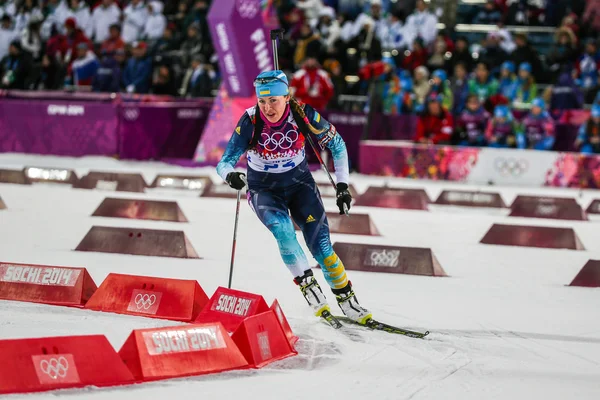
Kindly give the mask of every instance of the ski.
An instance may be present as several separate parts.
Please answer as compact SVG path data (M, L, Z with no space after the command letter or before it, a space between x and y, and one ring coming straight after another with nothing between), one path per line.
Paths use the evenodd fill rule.
M339 329L343 327L342 323L336 317L332 315L330 311L326 310L321 313L321 318L327 323L335 329Z
M429 334L429 330L423 333L409 330L392 326L372 319L368 320L365 324L361 324L347 317L343 316L333 316L339 321L354 325L359 326L365 327L372 330L377 330L395 334L398 334L413 338L423 338Z

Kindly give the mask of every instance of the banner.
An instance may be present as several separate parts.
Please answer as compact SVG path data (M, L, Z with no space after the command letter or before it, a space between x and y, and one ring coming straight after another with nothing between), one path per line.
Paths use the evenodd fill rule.
M273 69L272 48L269 31L264 25L261 0L220 0L213 2L207 17L214 45L218 55L220 69L227 92L232 97L251 97L254 92L253 81L260 72Z

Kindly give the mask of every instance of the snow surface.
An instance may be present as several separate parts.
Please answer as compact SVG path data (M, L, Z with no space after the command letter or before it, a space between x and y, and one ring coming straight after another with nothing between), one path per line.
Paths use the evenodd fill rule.
M506 217L506 211L437 206L429 212L355 207L350 212L369 212L382 237L332 235L333 241L431 247L450 278L348 272L360 301L386 323L433 332L425 341L359 329L351 339L314 318L279 257L275 241L244 202L241 212L233 287L263 295L269 303L277 297L297 336L299 355L254 371L234 372L116 388L69 390L6 397L96 399L334 399L600 399L600 289L566 287L588 259L600 259L598 220L583 222ZM198 280L209 296L218 286L227 284L236 200L204 198L182 191L149 190L144 194L73 189L67 186L38 184L32 186L0 184L0 195L9 209L0 211L0 261L87 267L97 285L111 272ZM174 325L169 321L26 303L2 301L0 305L0 339L103 333L118 351L132 329ZM192 260L79 252L72 251L92 225L184 230L202 259ZM141 173L150 184L157 173L210 174L216 183L220 180L213 169L192 169L156 163L126 162L100 157L68 158L0 154L0 168L35 166L74 168L81 178L89 169ZM493 246L478 243L493 223L506 223L574 227L587 251L579 251ZM174 223L90 217L105 196L177 201L190 223ZM434 200L443 189L487 189L471 185L383 178L353 175L352 180L360 193L371 185L423 187ZM517 194L540 194L578 197L584 209L600 192L541 188L494 187L509 205ZM336 210L332 198L326 201L328 211ZM316 173L317 180L325 182L324 174Z

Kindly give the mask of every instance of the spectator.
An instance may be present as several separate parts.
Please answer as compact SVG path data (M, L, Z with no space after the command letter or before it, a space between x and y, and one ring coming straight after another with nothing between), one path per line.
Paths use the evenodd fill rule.
M533 100L531 110L523 120L521 129L525 140L521 142L519 148L527 148L539 150L551 150L554 144L555 138L555 121L545 109L546 106L544 100L538 97Z
M418 67L426 65L428 58L428 53L425 47L421 38L416 38L412 46L413 50L405 52L405 56L403 62L403 67L411 72L415 71Z
M483 104L491 97L497 94L499 85L497 80L496 80L490 75L488 67L485 63L479 62L475 70L475 77L469 80L469 94L476 94L479 98L480 102Z
M94 78L98 69L99 63L94 53L89 49L89 45L86 43L80 43L77 47L77 51L76 58L71 65L72 81L73 85L77 87L82 86L87 86L91 87Z
M124 19L123 22L123 31L122 36L123 40L126 44L130 44L140 39L148 17L148 9L142 0L132 0L130 4L124 9L123 14ZM182 2L180 4L186 4L188 3Z
M208 26L207 17L209 9L209 0L196 0L192 3L194 5L192 9L188 11L184 21L183 32L193 23L197 23L200 35L202 37L204 44L210 44L210 34Z
M187 36L181 45L182 59L183 64L185 65L189 64L189 60L196 55L201 54L203 47L202 39L200 33L200 27L198 23L192 23L187 29Z
M163 64L158 67L156 75L153 79L152 92L158 95L162 95L177 96L177 88L172 69L167 65Z
M296 7L303 11L305 17L311 25L315 24L318 18L319 12L324 6L321 0L298 0L296 3Z
M87 43L89 48L91 48L92 43L82 30L77 24L75 18L69 17L65 22L66 35L62 35L58 39L61 43L59 44L60 52L63 57L63 63L70 65L76 55L79 44L83 43Z
M547 61L549 68L555 79L560 73L562 71L570 67L575 62L576 56L576 37L570 29L566 28L560 28L555 35L555 42L550 52L547 57Z
M162 37L164 30L166 26L166 18L162 13L163 7L163 3L159 1L150 1L147 7L148 9L148 16L145 23L144 30L142 36L148 41L152 43Z
M121 69L121 76L127 66L128 58L127 60L127 55L124 49L119 49L115 51L114 57L118 64L120 69Z
M590 117L580 128L575 144L576 149L585 154L600 154L600 105L594 104L592 107Z
M16 1L12 0L1 0L0 3L0 17L7 15L13 19L16 14L17 6Z
M10 15L4 14L0 20L0 59L4 58L8 53L10 43L14 41L18 37L18 33L12 29L12 21Z
M517 77L515 73L515 64L511 61L505 61L501 66L500 72L499 89L499 94L506 98L509 103L512 103L516 97L518 86L518 81Z
M126 67L123 74L123 85L127 93L148 93L150 85L152 70L152 61L147 55L147 46L145 42L134 42L132 51L133 57L127 61Z
M414 80L413 91L415 95L416 104L415 109L418 113L424 109L426 97L430 90L429 77L429 70L424 66L420 66L415 69L414 74Z
M176 24L178 31L186 31L185 27L186 27L185 21L188 13L188 3L184 1L178 2L178 10L176 14L172 17L172 21ZM144 9L147 11L144 4ZM142 27L143 29L143 24Z
M537 87L534 76L532 74L532 66L528 63L522 63L519 67L519 74L517 86L516 96L514 101L525 104L530 104L537 95Z
M508 105L497 105L494 110L494 117L488 121L486 132L486 140L489 147L504 148L517 148L517 136L521 134Z
M165 29L162 38L156 41L152 48L151 52L152 56L161 55L165 55L170 52L179 50L181 46L180 47L180 42L175 33L176 25L173 23L169 23Z
M526 34L520 33L515 36L515 42L517 46L511 55L510 60L514 62L516 66L525 63L529 63L531 66L533 75L537 77L542 77L543 73L544 73L541 61L537 52L529 43Z
M384 88L383 97L383 110L384 114L391 115L408 114L412 112L414 95L412 92L412 82L410 77L397 77Z
M453 108L453 94L451 89L448 84L447 79L447 73L442 69L437 69L432 74L432 80L430 90L428 95L433 94L441 96L442 105L444 109L451 112Z
M491 74L493 75L497 74L502 63L507 60L508 54L499 46L501 38L497 32L490 32L487 37L485 47L481 53L479 61L489 66L492 66Z
M452 144L456 144L464 146L486 146L486 142L485 133L487 124L491 116L482 106L477 95L472 94L467 97L466 106L459 116L452 139Z
M329 74L334 88L333 90L336 95L332 98L327 107L331 110L336 110L340 111L343 109L342 105L339 101L339 94L348 94L348 85L345 79L341 64L340 62L334 59L328 59L324 64L324 68Z
M433 46L434 50L433 54L428 58L427 65L428 69L447 69L449 62L449 56L447 44L443 37L438 36L434 42Z
M382 44L385 48L392 49L404 49L409 47L410 43L406 41L407 38L404 32L403 15L397 11L393 11L390 15L386 31L387 35L385 39Z
M388 35L387 30L388 26L387 17L382 8L382 0L370 0L370 11L368 12L362 13L356 18L353 35L358 35L365 23L365 22L373 25L374 32L380 42L384 42Z
M36 89L49 90L56 90L62 87L64 83L63 75L64 75L61 71L61 66L58 61L58 60L53 57L51 57L47 54L44 54L42 58L41 65L41 73L38 83L37 81Z
M301 28L299 37L294 55L294 64L299 69L306 59L311 58L318 58L321 53L321 43L318 35L314 33L312 29L308 23L305 23Z
M76 21L76 25L80 27L85 35L89 38L93 36L93 26L91 18L91 14L90 9L84 0L63 0L69 2L70 6L67 11L64 19L60 27L61 33L65 33L64 24L68 18L72 18Z
M453 104L452 115L458 115L463 111L466 104L469 93L468 78L468 74L467 69L464 63L457 63L454 68L454 72L453 77L451 81L450 87L453 95Z
M590 38L585 45L585 53L581 55L576 64L576 75L577 75L580 87L584 90L586 102L591 102L598 85L598 76L600 68L600 55L598 52L596 42Z
M37 61L41 60L42 55L42 51L43 41L40 32L42 21L41 17L35 15L30 18L27 28L21 32L21 38L20 38L22 50L28 53L31 57L33 61Z
M557 110L582 109L584 102L584 97L581 89L577 86L569 72L563 72L560 76L557 83L550 89L551 97L550 104L550 108L552 111Z
M182 92L185 97L212 97L213 81L216 75L210 64L207 64L203 55L197 55L192 58L191 64L183 81Z
M103 52L110 53L114 53L118 49L125 49L125 44L121 36L121 27L117 24L112 24L109 29L109 37L102 43L101 50Z
M426 110L424 114L418 117L417 124L415 142L425 144L446 144L450 142L453 126L453 120L452 115L441 106L441 96L435 94L431 94L427 98Z
M43 8L43 14L45 17L42 22L40 31L43 41L46 41L51 35L52 31L56 29L61 30L64 26L64 21L69 17L68 12L68 7L63 0L48 0Z
M472 22L475 24L495 24L501 21L502 17L501 13L498 9L495 0L487 0L485 4L481 10L477 14L474 18Z
M414 43L414 39L418 37L422 38L426 47L433 42L437 34L437 28L438 18L427 10L427 5L424 0L417 0L415 12L408 17L405 28L405 34L409 43Z
M102 0L102 4L95 8L92 14L92 30L94 42L100 44L109 36L109 28L111 25L119 23L121 13L119 7L111 0Z
M499 46L508 54L511 54L515 50L517 46L513 40L511 33L500 23L497 25L497 29L496 33L498 34L500 42Z
M109 52L103 52L103 56L99 67L92 83L93 92L105 92L114 93L120 91L120 87L122 72L122 70L118 62L115 58L113 53ZM119 50L124 52L124 48Z
M472 55L469 49L469 43L466 37L462 36L457 38L455 44L455 48L450 57L449 62L449 69L454 70L457 64L461 63L465 66L468 71L471 71L474 63Z
M300 101L311 106L316 109L324 109L334 95L333 86L328 74L320 67L315 57L308 57L301 69L294 74L290 85L291 93Z
M543 0L508 0L507 4L509 5L507 19L509 25L539 25L543 23L545 19L544 11L545 3Z
M17 11L14 18L15 25L15 29L17 32L21 32L29 26L30 18L35 17L41 21L42 21L44 17L42 12L40 8L35 6L34 0L22 0L17 7Z
M586 2L585 11L582 18L583 22L589 26L592 30L597 32L600 31L600 0L587 0Z
M315 29L319 35L328 54L335 54L336 51L335 44L340 38L340 27L335 15L335 10L330 7L324 7L319 13L319 19Z
M30 55L22 50L20 41L16 40L10 44L8 53L0 62L0 75L1 79L0 83L0 87L4 89L26 89L26 80L30 72L31 66Z

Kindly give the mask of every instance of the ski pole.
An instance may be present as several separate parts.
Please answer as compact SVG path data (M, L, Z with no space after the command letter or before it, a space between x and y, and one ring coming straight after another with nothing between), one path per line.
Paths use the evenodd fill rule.
M280 28L281 29L270 30L270 37L272 41L273 52L274 66L274 70L279 70L278 54L277 45L277 39L283 39L284 29ZM306 138L314 152L322 168L325 172L328 178L334 189L337 191L337 187L326 164L325 163L322 158L314 143L310 134L306 134ZM348 211L346 204L344 204L343 208L346 216L349 216Z
M228 288L231 288L233 271L234 266L235 254L237 238L237 233L239 217L241 198L241 189L237 191L237 201L235 218L233 238L230 267L228 284Z

